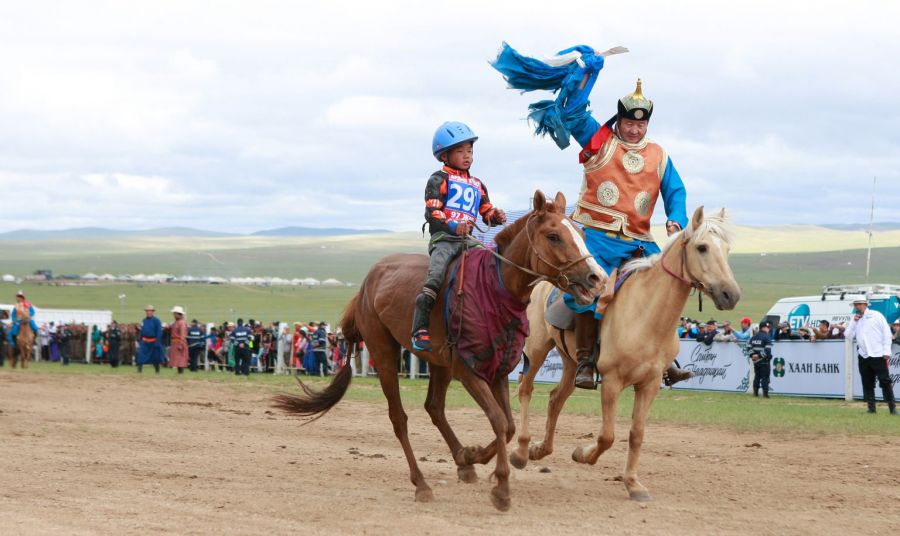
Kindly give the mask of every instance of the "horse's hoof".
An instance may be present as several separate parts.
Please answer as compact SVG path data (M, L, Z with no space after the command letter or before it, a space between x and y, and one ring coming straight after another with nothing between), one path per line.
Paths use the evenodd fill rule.
M584 458L583 449L582 447L576 447L572 453L572 458L574 462L581 463L587 463Z
M652 501L651 495L645 490L635 490L629 492L630 499L639 502L648 502Z
M509 460L512 466L517 469L524 469L527 465L527 460L516 451L514 451L509 455Z
M461 466L457 467L458 479L462 482L468 484L476 483L478 481L478 477L476 472L473 466L469 465Z
M543 444L535 444L530 447L529 452L529 459L533 461L539 460L547 456L550 452L543 448Z
M511 506L511 499L508 494L504 497L496 487L491 490L491 500L494 507L501 512L505 512L509 510Z
M479 453L483 448L480 446L467 446L469 447L464 447L461 453L462 465L472 465L475 463Z
M431 489L426 487L427 488L417 489L415 495L415 502L427 503L433 501L434 497L433 493Z

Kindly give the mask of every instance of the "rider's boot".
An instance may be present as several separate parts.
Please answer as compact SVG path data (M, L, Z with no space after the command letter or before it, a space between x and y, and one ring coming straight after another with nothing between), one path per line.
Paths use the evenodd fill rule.
M663 378L665 386L671 386L677 383L694 377L696 375L691 371L687 371L677 367L674 361L663 374Z
M595 317L593 311L577 314L575 321L576 358L578 362L575 380L575 386L582 389L596 389L596 363L599 352L598 331L599 322Z
M429 323L432 309L434 305L436 294L432 289L425 287L416 299L412 330L411 341L413 350L418 351L431 351L432 347L430 338Z

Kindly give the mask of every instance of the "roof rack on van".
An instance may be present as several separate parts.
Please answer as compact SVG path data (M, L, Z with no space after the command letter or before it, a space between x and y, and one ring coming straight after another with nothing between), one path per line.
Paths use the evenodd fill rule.
M822 289L822 300L824 301L826 296L840 295L841 299L846 295L875 294L891 294L900 295L900 285L882 284L875 283L875 284L827 285Z

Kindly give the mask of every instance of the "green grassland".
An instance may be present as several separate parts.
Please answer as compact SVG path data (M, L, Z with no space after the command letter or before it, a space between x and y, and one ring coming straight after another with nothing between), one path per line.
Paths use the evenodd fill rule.
M388 233L376 235L288 238L243 237L233 238L143 238L128 240L0 241L0 273L27 274L39 268L52 269L55 274L107 274L166 273L175 275L256 276L336 278L351 285L344 287L272 287L190 284L101 284L62 286L43 284L0 284L0 303L11 303L16 289L22 287L37 306L49 308L110 309L119 319L132 320L142 317L142 306L152 302L161 312L177 304L186 308L189 316L216 322L242 317L270 321L297 321L324 320L334 322L372 264L381 257L394 252L424 253L427 241L416 233ZM795 253L773 252L743 252L737 247L730 262L744 293L734 312L717 312L708 299L701 314L696 299L689 300L684 314L696 318L737 319L746 314L758 320L780 297L817 294L826 283L863 283L866 259L865 249ZM871 281L899 284L900 246L873 249Z
M702 428L713 427L752 432L759 431L816 436L830 434L887 436L900 437L900 419L887 414L886 407L875 416L865 414L863 403L838 400L797 398L775 396L769 399L754 398L744 394L662 390L654 403L648 420ZM58 364L40 363L34 365L27 371L16 371L15 374L100 374L130 377L136 381L166 381L191 382L202 381L220 383L223 389L252 389L273 395L277 393L298 393L293 377L256 374L246 377L236 377L231 374L216 372L177 375L174 370L166 369L158 376L153 374L138 376L132 367L111 368L107 366L75 364L65 368ZM355 378L346 396L348 400L369 401L387 406L376 378ZM597 392L575 392L568 401L564 411L575 414L600 416L600 399ZM401 395L406 408L422 408L427 392L427 381L401 379ZM531 425L536 433L540 434L551 385L536 385L531 406L539 413ZM452 408L473 408L478 407L458 382L452 383L447 395L447 407ZM634 392L626 389L617 408L617 417L624 419L630 418ZM323 388L329 379L303 378L317 388ZM514 410L518 411L518 402L515 395L516 384L510 385ZM620 437L627 437L627 431L619 430Z

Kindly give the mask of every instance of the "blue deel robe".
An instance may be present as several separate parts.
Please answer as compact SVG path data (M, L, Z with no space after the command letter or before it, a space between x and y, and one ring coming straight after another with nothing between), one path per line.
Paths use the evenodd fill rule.
M136 363L139 365L156 364L163 364L163 346L162 342L163 332L162 323L156 316L149 318L144 318L142 324L140 334L140 343ZM143 342L144 337L151 338L155 338L156 342Z

